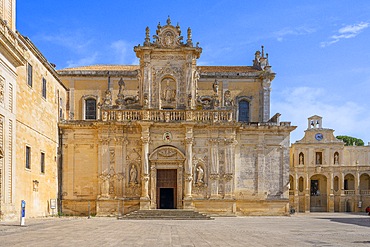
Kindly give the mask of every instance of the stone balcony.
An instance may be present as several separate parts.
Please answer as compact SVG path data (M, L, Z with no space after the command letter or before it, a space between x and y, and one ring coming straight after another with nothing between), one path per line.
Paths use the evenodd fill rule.
M123 109L125 110L109 109L102 109L100 115L103 122L111 121L124 122L138 121L159 122L167 123L180 122L191 122L214 123L220 123L235 122L234 110L170 110L153 110L149 109L139 110Z

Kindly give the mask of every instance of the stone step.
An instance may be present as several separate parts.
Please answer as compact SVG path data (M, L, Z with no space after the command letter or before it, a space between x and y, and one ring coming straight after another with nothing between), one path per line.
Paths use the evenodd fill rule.
M120 219L146 220L152 219L159 220L211 220L214 219L205 214L200 213L195 211L189 210L173 209L169 210L161 209L157 209L155 210L140 210L132 212L121 217Z

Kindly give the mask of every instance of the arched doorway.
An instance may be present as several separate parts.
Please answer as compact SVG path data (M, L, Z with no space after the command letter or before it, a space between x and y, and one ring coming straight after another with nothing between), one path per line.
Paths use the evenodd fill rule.
M163 146L154 150L149 156L150 166L150 187L151 209L169 209L182 208L183 190L183 168L185 157L181 151L172 146Z
M319 174L312 176L310 180L310 211L313 212L327 212L327 199L328 201L327 194L327 180L326 176Z

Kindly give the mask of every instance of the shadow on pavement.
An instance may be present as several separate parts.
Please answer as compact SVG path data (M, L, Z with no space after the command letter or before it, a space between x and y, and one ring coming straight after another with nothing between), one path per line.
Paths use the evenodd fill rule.
M370 217L366 218L367 217L349 218L343 218L335 217L331 218L326 217L328 218L322 218L320 219L324 219L339 223L348 224L357 225L359 226L370 227Z

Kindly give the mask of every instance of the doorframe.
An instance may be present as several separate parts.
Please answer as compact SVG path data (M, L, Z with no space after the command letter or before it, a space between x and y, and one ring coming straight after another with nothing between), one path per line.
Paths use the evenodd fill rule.
M157 169L177 169L177 189L175 194L176 198L176 209L183 209L183 186L184 180L183 176L184 172L184 163L186 159L185 155L178 149L172 146L167 146L162 146L156 149L151 153L149 157L150 167L150 209L157 209L158 205L157 190Z

